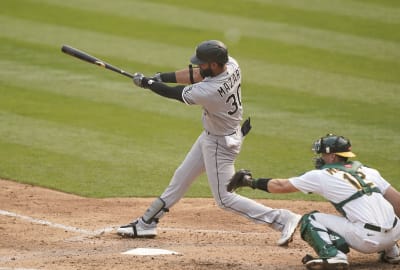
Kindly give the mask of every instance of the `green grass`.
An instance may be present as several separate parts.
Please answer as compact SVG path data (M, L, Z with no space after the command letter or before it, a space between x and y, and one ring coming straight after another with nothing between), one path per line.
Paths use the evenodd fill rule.
M205 39L220 39L228 45L230 53L240 62L244 76L242 98L245 104L245 116L251 116L253 128L236 163L237 168L250 168L255 176L274 177L288 177L300 174L312 168L311 142L331 131L349 137L360 161L379 170L396 188L400 190L400 122L399 118L400 88L400 8L398 1L379 1L335 0L329 1L303 0L197 1L167 0L136 1L128 0L101 1L95 0L7 0L2 2L0 12L0 154L0 177L51 188L90 197L158 196L167 185L173 173L201 131L201 108L188 106L162 98L148 91L134 87L130 80L62 54L60 48L64 43L79 48L131 72L141 71L147 74L178 69L185 67L197 44ZM201 176L190 189L187 197L211 197L206 177ZM243 189L242 194L255 198L317 199L303 194L275 195Z

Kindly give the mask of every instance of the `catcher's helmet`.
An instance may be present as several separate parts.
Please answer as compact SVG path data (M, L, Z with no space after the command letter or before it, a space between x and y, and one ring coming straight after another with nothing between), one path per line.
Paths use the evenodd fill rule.
M228 51L226 45L220 41L216 40L209 40L201 43L196 47L196 51L195 55L192 56L190 60L192 64L198 65L201 64L214 62L222 64L226 64L228 61Z
M313 147L312 149L315 153L319 154L320 153L334 153L339 156L346 157L355 157L356 155L352 152L351 151L351 145L350 141L346 138L342 136L337 136L333 134L327 134L326 136L321 138L313 143Z

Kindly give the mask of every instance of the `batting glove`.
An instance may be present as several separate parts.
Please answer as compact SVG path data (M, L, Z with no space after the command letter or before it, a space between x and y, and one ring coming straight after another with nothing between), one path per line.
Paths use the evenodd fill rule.
M141 73L135 73L133 77L133 81L136 86L143 88L148 88L150 83L150 81L153 82L152 80L150 80L147 78Z
M151 79L155 81L156 82L162 82L161 73L162 72L157 72L154 76L149 79Z

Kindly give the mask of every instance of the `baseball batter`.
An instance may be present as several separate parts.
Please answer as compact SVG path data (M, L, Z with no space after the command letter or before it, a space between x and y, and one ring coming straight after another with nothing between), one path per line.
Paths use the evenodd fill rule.
M176 203L182 198L190 186L200 174L206 172L210 188L218 206L248 218L257 223L265 224L281 232L281 237L278 241L277 245L287 245L290 241L300 220L301 216L284 209L273 209L234 193L227 192L226 186L235 171L234 162L240 151L244 136L248 133L251 127L249 118L241 127L243 108L241 96L241 90L242 74L237 61L228 55L227 47L221 42L216 40L209 40L201 43L197 46L195 54L191 58L191 63L197 66L174 72L160 73L151 78L144 77L142 73L136 73L133 80L137 86L149 89L158 94L165 97L175 99L188 105L199 105L203 107L202 122L204 130L197 139L181 164L176 170L169 185L159 198L155 199L144 214L129 224L118 228L117 233L122 236L137 237L154 237L157 233L156 229L159 219ZM180 84L172 87L164 83L177 83Z
M363 253L381 252L380 259L384 262L394 264L400 264L400 256L397 242L400 238L400 193L384 179L377 170L367 167L356 161L351 161L347 159L356 156L351 150L350 141L344 137L329 134L314 143L313 150L322 156L315 159L316 168L300 176L287 179L274 179L268 178L252 179L250 172L245 170L237 172L231 180L228 186L228 190L233 190L241 186L248 186L274 193L283 193L299 191L306 193L315 193L323 196L333 204L342 216L314 212L304 215L301 222L301 237L318 253L318 258L307 255L303 260L308 269L347 269L348 263L346 255L349 251L349 247Z

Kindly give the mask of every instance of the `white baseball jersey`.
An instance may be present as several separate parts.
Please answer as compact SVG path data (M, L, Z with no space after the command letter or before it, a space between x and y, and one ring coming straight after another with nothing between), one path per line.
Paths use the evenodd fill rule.
M380 174L377 170L363 166L361 166L357 172L364 177L363 181L367 184L371 184L371 187L377 187L381 193L374 192L369 195L364 195L346 203L343 207L346 217L341 217L321 213L315 214L316 222L320 224L320 228L327 228L337 233L343 237L349 245L359 251L366 253L377 252L383 250L392 248L395 243L400 237L400 226L396 220L396 215L392 205L382 196L390 186L390 185ZM327 168L329 169L312 170L300 176L290 178L289 181L299 190L305 193L315 193L322 196L331 202L336 204L344 201L363 188L356 179L350 173L337 169ZM380 228L382 232L372 231L366 228L364 224L370 224Z
M346 216L351 222L360 221L364 223L370 223L388 229L392 227L395 214L392 205L386 200L382 196L390 185L375 169L363 166L359 169L365 176L365 183L372 182L374 187L375 185L383 194L374 192L369 196L365 195L359 198L353 200L344 205L343 209L346 213ZM340 170L322 169L324 170L312 170L299 177L294 177L289 179L296 188L306 193L317 193L333 203L339 203L345 200L362 188L357 184L357 180L348 173Z
M226 71L214 77L207 77L202 81L192 85L188 85L183 91L182 96L185 103L191 105L197 104L203 106L203 126L205 130L214 135L230 135L237 131L240 126L243 111L241 101L241 72L237 61L231 57L229 58Z

